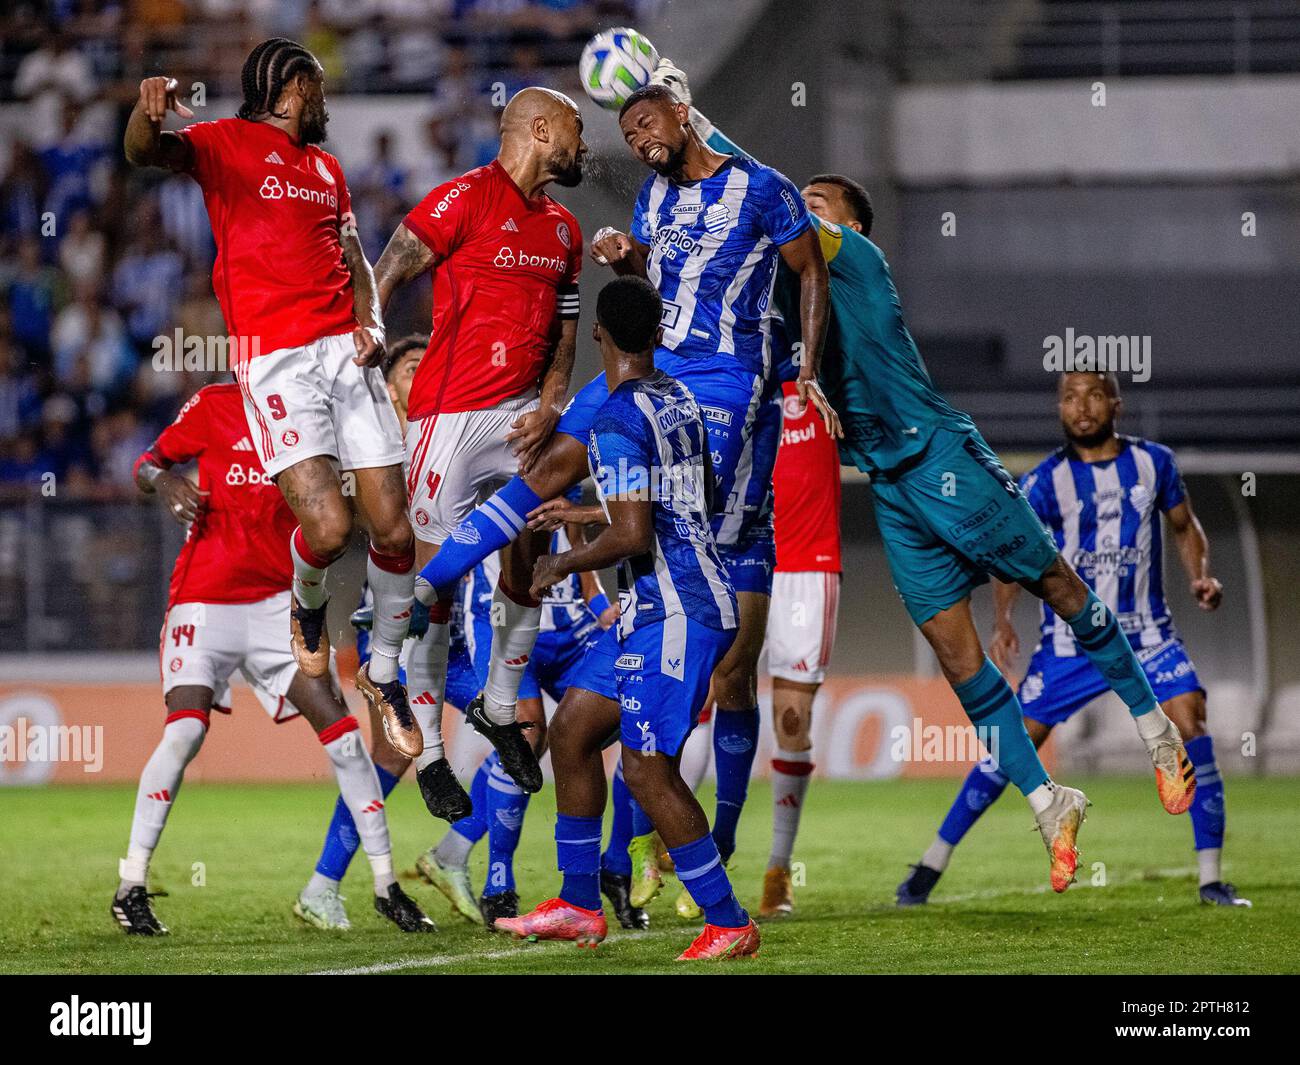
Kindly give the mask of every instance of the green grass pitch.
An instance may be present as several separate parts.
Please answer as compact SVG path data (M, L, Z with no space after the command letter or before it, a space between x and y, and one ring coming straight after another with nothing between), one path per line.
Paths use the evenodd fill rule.
M1253 910L1219 909L1198 904L1189 819L1164 814L1146 778L1071 779L1095 801L1082 834L1080 882L1059 898L1047 889L1047 859L1024 802L1010 793L991 810L966 840L928 907L899 912L892 905L892 890L931 838L954 793L956 781L813 782L795 859L804 870L794 918L764 925L760 959L692 971L742 973L1300 973L1300 878L1296 850L1300 779L1229 778L1225 872L1255 904ZM403 881L439 925L437 936L403 935L373 913L367 864L359 857L343 886L354 929L334 935L306 927L291 914L291 903L312 869L334 797L325 786L227 786L195 784L183 790L154 863L152 888L169 892L155 904L173 935L159 940L127 939L108 916L118 857L125 852L134 789L115 785L0 792L0 973L306 973L338 970L401 973L681 972L672 960L694 934L673 912L674 879L651 908L652 930L640 935L616 929L595 953L564 944L521 944L470 926L452 915L441 896L418 880ZM522 902L529 906L559 889L552 842L553 792L549 787L532 801L517 866ZM731 871L743 903L755 906L769 842L771 797L765 783L754 783ZM413 869L415 856L442 833L407 782L389 800L397 867ZM471 866L478 884L486 858L481 844Z

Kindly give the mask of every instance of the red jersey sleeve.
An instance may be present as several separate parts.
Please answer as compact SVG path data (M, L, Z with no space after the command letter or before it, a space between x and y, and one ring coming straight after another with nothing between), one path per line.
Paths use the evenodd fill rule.
M569 258L565 274L557 288L557 301L556 314L559 319L577 319L579 315L579 288L578 284L584 257L583 235L575 217L568 215L568 227L570 232L569 247Z
M208 406L204 401L205 389L200 389L181 409L174 420L158 437L141 458L154 461L162 466L186 463L199 457L207 447L210 440Z
M218 146L222 136L222 128L219 120L194 123L177 132L178 136L190 146L193 161L187 172L201 184L208 182L214 174L214 163L218 154Z
M479 208L490 194L483 177L466 175L447 182L433 189L405 218L403 224L432 250L439 259L445 259L462 244L472 230Z

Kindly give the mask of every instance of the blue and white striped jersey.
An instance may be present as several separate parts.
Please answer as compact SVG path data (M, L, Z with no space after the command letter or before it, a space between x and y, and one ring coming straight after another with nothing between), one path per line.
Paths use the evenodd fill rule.
M1092 463L1082 461L1068 445L1059 449L1022 478L1021 486L1034 510L1052 534L1060 552L1117 617L1124 632L1138 647L1152 647L1177 634L1164 597L1162 566L1162 516L1185 499L1185 489L1172 452L1164 446L1140 438L1120 436L1121 451L1114 460ZM1069 626L1044 604L1041 631L1042 645L1061 657L1080 654Z
M660 174L648 177L634 206L631 235L650 248L646 266L648 279L660 291L664 306L662 350L684 358L733 357L752 373L767 377L770 360L770 321L767 311L779 255L777 248L804 233L811 221L797 188L784 175L749 158L735 156L706 179L679 184Z
M649 551L619 563L620 638L651 622L685 625L685 617L719 631L737 627L737 603L733 586L718 555L710 527L706 489L707 431L696 399L679 381L657 370L648 377L619 384L595 415L588 444L589 463L606 516L610 499L631 497L652 500L654 541Z

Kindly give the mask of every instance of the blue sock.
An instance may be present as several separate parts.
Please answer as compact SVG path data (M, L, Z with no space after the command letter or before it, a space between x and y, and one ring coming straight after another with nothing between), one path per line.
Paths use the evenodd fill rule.
M473 810L471 814L453 823L450 828L472 843L477 843L488 830L488 779L493 767L499 764L498 757L494 750L484 760L477 769L471 785L470 796Z
M487 782L487 810L489 853L489 862L483 894L489 896L515 890L513 858L519 843L524 818L529 802L529 795L516 785L497 762Z
M633 837L642 836L654 831L654 826L649 816L629 791L629 798L631 813L631 827Z
M684 846L669 849L669 853L675 864L676 874L698 906L703 910L707 923L726 928L740 928L749 924L749 917L736 898L712 835L706 835Z
M616 875L631 876L632 868L628 848L633 833L632 829L633 815L631 793L624 782L621 759L615 769L612 786L612 820L609 841L602 856L602 868Z
M354 820L343 798L339 796L316 868L316 872L335 881L342 880L360 843ZM376 764L375 769L380 783L382 795L387 798L400 779Z
M452 585L485 559L515 539L525 527L528 513L542 503L542 499L526 485L521 477L515 476L502 488L473 511L442 544L436 556L424 567L419 576L437 589Z
M1184 746L1195 770L1196 790L1189 812L1193 826L1195 850L1222 849L1225 831L1224 785L1215 760L1212 739L1208 734L1187 741Z
M557 814L555 832L558 868L564 876L559 898L571 905L590 910L602 910L599 889L600 847L601 841L601 817L579 817Z
M1114 615L1090 588L1084 609L1075 617L1066 619L1080 646L1111 687L1125 703L1134 717L1142 716L1156 708L1158 703L1145 672Z
M1001 773L1026 795L1050 779L1043 766L1023 724L1022 709L1014 692L987 655L980 669L973 677L953 687L969 719L980 731L980 738L993 757Z
M712 835L723 861L729 860L736 847L736 831L746 797L751 770L756 753L760 722L760 709L756 706L742 711L724 710L720 708L715 712L713 737L717 783L716 792L717 803Z
M973 767L964 782L938 833L943 840L953 846L958 844L987 808L1001 795L1008 783L1008 778L994 766L991 760L986 758Z

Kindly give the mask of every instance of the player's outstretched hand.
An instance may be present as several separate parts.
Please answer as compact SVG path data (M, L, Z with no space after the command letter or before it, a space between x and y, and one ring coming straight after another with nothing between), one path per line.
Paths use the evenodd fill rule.
M1009 682L1013 683L1013 671L1015 667L1015 657L1019 651L1019 640L1014 628L1008 624L1000 623L995 626L994 634L989 644L989 656L995 665Z
M189 525L201 514L206 505L207 491L201 491L187 478L169 470L161 473L153 483L155 488L175 520L182 525Z
M512 423L512 430L505 438L506 443L512 446L512 453L519 461L519 472L522 476L531 470L551 436L560 415L552 409L540 407L523 414Z
M628 256L632 249L632 243L627 234L615 230L611 227L605 227L597 231L592 240L591 253L593 260L600 265L611 265L620 262Z
M1205 577L1194 580L1191 584L1191 591L1201 609L1207 611L1213 611L1220 605L1222 597L1222 583L1215 577Z
M141 80L139 102L142 109L151 122L161 123L169 110L184 118L194 118L194 112L177 99L177 79L164 76L156 76Z
M354 347L357 353L353 361L356 365L364 367L376 367L381 365L385 356L384 336L382 330L372 327L365 327L358 325L353 332Z
M558 564L559 556L555 554L548 554L540 556L536 561L530 593L534 598L539 599L546 593L551 586L563 580L565 576Z
M823 392L818 381L812 377L799 377L796 382L801 407L806 407L811 402L821 416L828 435L833 439L842 439L844 435L842 425L838 414Z
M537 531L556 531L569 522L584 524L605 523L604 512L599 505L586 506L571 501L563 496L542 503L528 514L528 528Z

